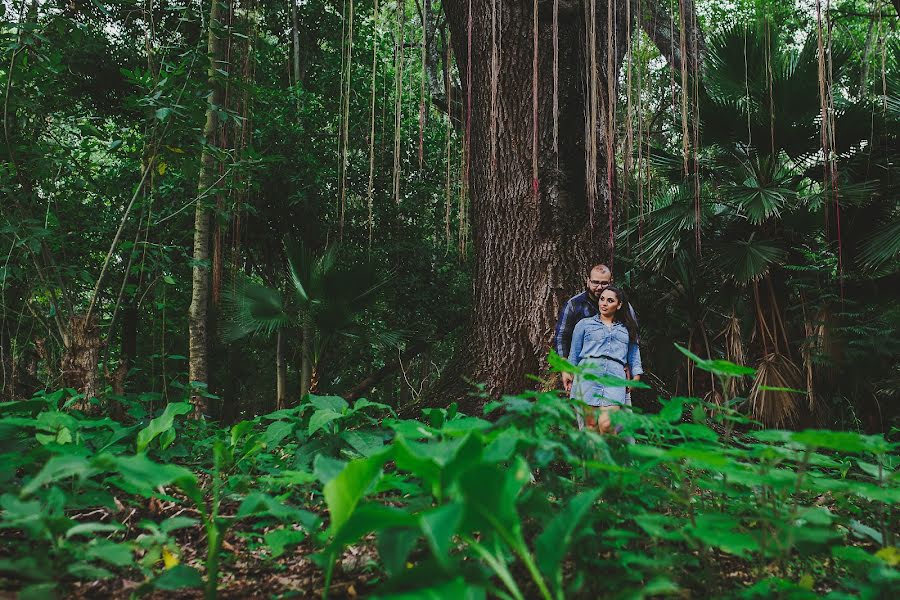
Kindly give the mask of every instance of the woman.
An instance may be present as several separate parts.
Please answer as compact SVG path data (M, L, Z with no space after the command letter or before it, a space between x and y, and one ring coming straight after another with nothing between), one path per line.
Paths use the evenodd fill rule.
M637 338L637 326L627 307L627 299L623 290L615 285L609 285L600 295L598 304L599 314L593 317L583 319L577 323L573 332L569 362L594 375L626 378L626 367L632 379L638 380L643 372ZM593 381L580 374L575 378L569 397L585 402L589 407L585 416L587 426L605 434L610 429L610 412L630 403L624 387L612 387L600 381Z

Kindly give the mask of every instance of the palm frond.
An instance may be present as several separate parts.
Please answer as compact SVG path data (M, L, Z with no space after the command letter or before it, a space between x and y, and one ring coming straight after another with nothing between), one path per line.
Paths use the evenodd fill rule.
M288 263L288 268L290 279L300 300L305 303L310 301L316 262L312 253L302 241L292 238L285 238L284 247Z
M281 292L277 290L252 281L241 276L223 292L220 325L220 335L226 342L232 342L245 336L259 334L268 336L291 323Z
M773 265L784 260L786 252L772 240L756 239L754 232L745 240L726 241L716 247L716 256L718 260L718 265L731 279L740 284L747 284L761 279Z
M900 256L900 219L895 218L875 228L871 235L863 243L859 258L860 262L865 268L873 270L880 268L890 261Z

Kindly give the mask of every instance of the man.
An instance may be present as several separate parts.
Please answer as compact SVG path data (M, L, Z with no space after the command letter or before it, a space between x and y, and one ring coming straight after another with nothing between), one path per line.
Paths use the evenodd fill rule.
M575 326L581 319L593 317L598 314L598 302L600 295L613 281L613 276L609 267L604 264L597 264L591 268L586 279L585 291L574 296L567 301L562 310L556 328L554 338L554 349L562 358L568 358L571 346L572 336ZM574 377L572 373L562 373L562 380L566 393L570 392ZM627 308L637 322L633 307L629 304Z

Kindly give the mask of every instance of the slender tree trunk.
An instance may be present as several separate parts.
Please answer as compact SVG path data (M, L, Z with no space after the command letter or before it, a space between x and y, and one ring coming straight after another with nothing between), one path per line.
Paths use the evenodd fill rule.
M305 395L309 393L312 380L312 374L311 335L311 327L305 320L302 327L301 353L300 386L300 398L302 399Z
M11 318L10 320L4 311L0 324L0 370L2 370L2 374L0 374L0 399L5 401L15 399L16 394L15 361L12 354Z
M862 60L858 92L860 96L865 96L867 90L867 86L869 67L869 63L875 37L874 34L875 17L873 15L869 21L864 49Z
M462 102L471 106L469 175L475 257L474 282L474 310L465 350L429 394L431 404L466 400L466 389L458 384L464 374L484 383L491 396L516 392L533 385L525 376L544 372L552 334L562 304L583 286L583 273L592 262L611 259L608 214L611 174L606 172L605 135L602 118L594 125L597 162L595 180L586 173L586 109L585 74L590 55L584 44L586 16L582 4L560 6L558 38L559 140L559 154L553 149L553 49L552 2L542 2L538 17L538 49L537 109L538 171L537 193L533 188L533 3L496 0L502 23L502 43L498 73L499 104L496 148L500 160L495 172L491 165L491 61L491 0L445 0L444 5L463 82L467 81L467 56L472 55L471 88ZM605 115L609 76L613 83L624 56L624 1L614 0L617 33L612 51L613 72L608 75L607 4L596 0L596 57L599 115ZM592 184L597 191L593 204L587 200L585 190ZM471 53L469 49L469 10L471 5Z
M208 28L208 82L210 89L203 132L204 146L202 150L197 199L195 212L192 285L192 298L189 310L189 378L191 382L208 384L208 311L210 295L210 270L209 266L210 252L211 217L206 198L216 179L216 160L212 148L216 142L218 124L217 111L223 102L223 91L216 69L223 67L223 46L219 37L221 4L218 0L212 0ZM193 417L198 418L209 412L205 397L195 394L192 398L194 405Z
M290 0L291 6L291 16L292 38L293 52L292 54L293 82L295 86L299 85L301 81L300 52L300 40L297 9L296 4L296 0Z
M280 410L286 407L286 369L284 347L283 333L280 328L277 333L276 342L276 409Z

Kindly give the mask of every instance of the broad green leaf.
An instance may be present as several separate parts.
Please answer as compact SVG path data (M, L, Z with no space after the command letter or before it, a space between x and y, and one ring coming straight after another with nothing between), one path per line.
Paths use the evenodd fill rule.
M594 503L601 493L601 488L583 492L574 497L564 509L556 514L535 541L536 559L539 568L550 580L558 590L562 591L562 575L561 568L562 562L584 518L591 509Z
M193 527L199 523L198 519L182 516L175 516L166 519L160 523L160 530L166 533L170 533L174 531L188 527Z
M327 456L323 454L319 454L314 458L313 470L316 477L324 486L335 478L346 468L347 462Z
M330 545L332 549L339 549L358 540L371 532L378 532L396 528L416 528L418 524L417 517L405 510L375 503L361 503L333 538Z
M393 577L403 573L406 569L407 560L421 535L417 530L409 528L387 528L381 530L378 535L376 544L379 556L389 576Z
M701 369L717 375L728 377L738 377L748 375L755 375L756 369L735 364L729 361L720 359L712 360L703 359L685 348L676 343L675 346L679 351L691 360Z
M85 523L80 523L72 527L67 530L65 536L67 539L80 535L88 535L105 532L113 532L122 530L125 527L117 523L110 523L89 522Z
M190 413L193 409L192 405L187 402L169 403L160 416L151 420L148 426L139 432L137 436L137 452L144 452L153 439L172 428L174 424L174 420L176 416L183 415Z
M339 396L318 396L312 395L309 399L310 403L318 409L321 410L330 410L339 413L343 413L347 410L349 406L346 400Z
M153 581L153 585L156 589L169 591L187 588L198 588L203 586L203 580L201 575L195 568L180 564L172 568L162 572L162 574Z
M21 589L18 594L18 600L55 600L58 598L57 589L59 584L54 582L48 582L46 583L38 583L26 586Z
M865 435L853 432L849 432L825 430L811 430L791 434L791 440L813 448L823 448L851 453L865 452L884 453L889 449L889 445L882 435Z
M516 537L521 536L521 523L516 507L517 498L522 488L530 479L531 473L526 462L521 457L517 457L508 468L492 464L477 464L462 473L458 482L460 488L465 499L466 518L474 529L483 528L485 523L491 528L505 531Z
M445 566L449 564L449 554L453 537L456 533L465 508L459 503L450 503L419 515L419 524L437 560Z
M275 421L268 426L264 435L264 439L267 447L271 449L277 446L286 437L293 431L294 423L283 421Z
M673 398L665 403L662 409L659 413L659 418L664 421L671 422L669 423L680 421L682 417L683 412L684 398Z
M96 566L86 562L79 561L68 565L66 569L68 573L76 578L86 580L91 580L108 579L113 577L113 573L104 568Z
M340 436L355 450L364 457L369 457L381 451L384 447L384 438L381 433L374 431L363 431L356 430L352 431L345 431Z
M92 476L98 472L85 457L74 455L60 455L51 457L44 466L21 490L21 497L28 497L44 485L77 476L82 479Z
M727 553L743 557L749 556L750 553L758 551L760 547L758 540L752 535L741 530L742 526L739 518L724 514L701 514L696 517L696 525L689 525L686 529L686 533L709 546L717 548Z
M89 546L85 554L86 558L93 560L100 560L119 567L125 567L131 565L134 559L132 550L129 545L112 542L105 540L96 540L96 542Z
M315 514L290 506L275 498L263 493L255 492L248 495L242 502L234 516L239 519L251 516L268 516L284 522L301 523L308 523L316 521Z
M111 478L112 482L129 491L146 496L151 496L157 493L157 487L169 485L175 485L179 487L196 503L200 503L202 495L198 487L195 475L189 470L183 467L171 464L161 464L153 462L144 454L138 454L133 456L117 457L106 455L96 458L95 462L104 465L117 472L119 478Z
M395 413L392 407L386 404L369 401L367 398L360 398L359 400L355 401L350 410L351 414L357 412L370 408L376 408L394 415Z
M390 451L383 451L382 453L350 462L339 475L330 481L324 486L323 493L331 517L330 530L333 534L339 531L350 517L357 505L369 489L381 475L383 464L392 457Z
M310 436L327 425L330 422L343 417L343 415L330 409L323 409L315 412L310 419L308 427L308 434Z
M270 550L272 558L277 558L283 555L287 549L300 543L306 538L305 531L288 528L279 528L265 534L264 539L266 544Z

